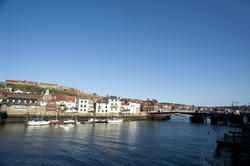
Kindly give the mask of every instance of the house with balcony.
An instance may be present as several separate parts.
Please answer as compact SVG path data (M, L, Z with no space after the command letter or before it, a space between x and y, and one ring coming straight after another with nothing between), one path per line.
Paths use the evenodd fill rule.
M95 109L96 113L120 113L121 111L121 104L120 97L115 96L111 96L107 95L107 96L102 99L103 100L98 100L95 104Z
M142 106L138 103L132 101L134 100L126 99L121 99L121 112L124 114L135 114L140 112L140 108Z

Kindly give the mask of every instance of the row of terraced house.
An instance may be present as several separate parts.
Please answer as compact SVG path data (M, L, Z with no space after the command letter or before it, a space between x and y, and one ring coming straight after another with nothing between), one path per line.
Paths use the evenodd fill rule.
M89 113L94 112L97 114L121 113L128 114L136 114L141 112L150 111L159 111L159 105L157 100L137 100L131 99L121 98L117 96L112 96L108 95L104 97L97 96L93 97L82 96L80 97L68 96L57 94L50 94L49 89L46 90L46 93L40 95L23 93L20 91L16 91L15 93L11 92L6 92L6 88L4 93L0 93L0 104L4 104L7 106L11 106L12 110L17 112L20 108L24 109L30 106L32 107L37 106L41 107L46 108L46 111L58 111L58 110L66 112L85 113ZM32 85L39 85L35 82L25 81L20 81L6 80L7 83L27 84ZM57 84L51 84L52 86Z

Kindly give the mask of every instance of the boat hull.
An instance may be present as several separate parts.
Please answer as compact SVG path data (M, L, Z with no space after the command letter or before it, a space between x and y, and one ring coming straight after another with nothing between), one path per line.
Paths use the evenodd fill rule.
M47 121L27 121L29 122L25 125L30 126L39 126L48 125L51 123Z
M95 120L92 118L87 121L90 123L107 123L107 120L105 119L101 120L103 119L95 119Z
M62 122L64 123L62 124L81 124L81 122L72 120L67 120Z
M107 123L119 123L123 122L123 119L119 119L113 120L109 119L108 118Z
M7 112L0 111L0 124L4 124L6 119L7 119L8 115L7 117Z
M64 121L56 120L52 120L48 122L51 124L62 124L63 122Z

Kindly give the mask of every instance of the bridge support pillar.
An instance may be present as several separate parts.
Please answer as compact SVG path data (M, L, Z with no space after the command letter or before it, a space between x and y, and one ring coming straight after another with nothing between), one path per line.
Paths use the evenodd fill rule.
M190 117L190 122L193 123L204 123L204 117L199 115L194 115Z

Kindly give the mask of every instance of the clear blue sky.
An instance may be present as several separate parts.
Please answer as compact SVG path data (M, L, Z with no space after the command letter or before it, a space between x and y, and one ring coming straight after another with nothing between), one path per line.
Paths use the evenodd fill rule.
M96 92L101 95L109 94L142 99L155 98L162 102L172 102L199 105L230 105L233 99L241 104L250 104L250 2L246 0L0 0L0 81L7 79L28 80L32 81L56 83L79 88L90 93Z

